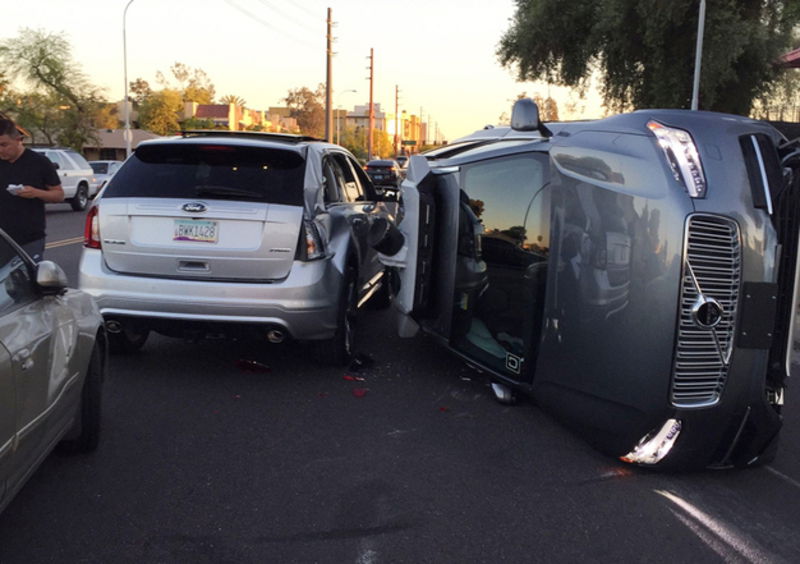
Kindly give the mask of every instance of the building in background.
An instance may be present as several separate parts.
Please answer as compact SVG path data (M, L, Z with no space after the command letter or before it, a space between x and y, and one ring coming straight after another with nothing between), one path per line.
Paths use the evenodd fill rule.
M96 131L96 141L89 139L83 148L83 154L87 160L125 160L126 156L126 145L124 137L124 129L100 129ZM161 136L145 130L139 129L131 129L132 138L131 146L134 150L141 142L146 140L160 138Z

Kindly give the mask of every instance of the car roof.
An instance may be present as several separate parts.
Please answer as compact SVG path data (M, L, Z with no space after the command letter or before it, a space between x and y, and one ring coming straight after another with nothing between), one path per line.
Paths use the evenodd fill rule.
M182 132L180 135L142 141L137 147L147 147L160 145L185 144L202 144L211 142L222 145L278 148L302 153L308 147L312 145L325 149L332 149L350 153L345 148L313 137L300 135L272 133L266 132L251 132L219 130L194 130Z

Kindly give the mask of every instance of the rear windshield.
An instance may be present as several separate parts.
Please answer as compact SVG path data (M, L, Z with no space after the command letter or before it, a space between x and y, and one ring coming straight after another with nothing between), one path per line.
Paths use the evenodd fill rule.
M304 158L296 152L276 149L207 144L147 145L139 148L116 174L104 193L103 198L126 197L197 198L253 201L289 205L303 205Z
M90 163L94 173L99 174L107 174L108 172L108 163Z

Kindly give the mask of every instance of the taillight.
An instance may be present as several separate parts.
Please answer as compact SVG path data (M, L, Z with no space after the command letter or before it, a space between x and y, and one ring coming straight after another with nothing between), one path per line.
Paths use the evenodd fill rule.
M306 220L303 224L300 235L300 239L296 255L297 260L310 261L320 259L325 256L325 251L321 236L314 222Z
M84 246L90 248L101 249L99 226L99 219L98 215L99 211L99 205L92 206L87 214L86 219L84 233Z

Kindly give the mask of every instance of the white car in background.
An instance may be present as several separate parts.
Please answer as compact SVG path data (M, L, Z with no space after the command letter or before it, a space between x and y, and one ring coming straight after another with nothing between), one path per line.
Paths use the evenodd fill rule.
M96 196L99 192L109 181L119 169L123 162L118 160L92 160L89 163L94 172L94 181L91 187L90 193L90 197Z
M65 201L69 203L74 211L82 211L86 209L90 198L97 193L91 190L95 183L93 170L84 157L72 149L66 148L32 147L31 149L45 155L55 165L65 196Z

